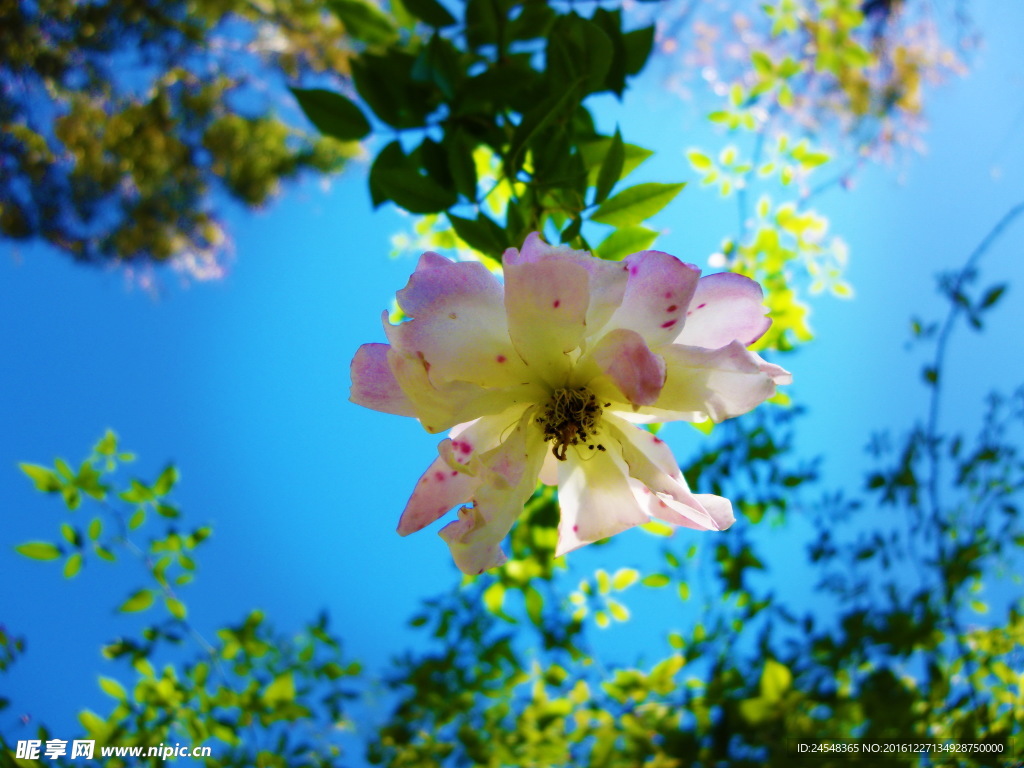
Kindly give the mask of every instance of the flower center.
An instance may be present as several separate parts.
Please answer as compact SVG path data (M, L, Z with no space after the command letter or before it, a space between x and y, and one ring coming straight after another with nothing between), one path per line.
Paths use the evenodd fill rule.
M541 417L537 419L538 423L544 430L544 439L553 442L552 454L560 461L565 461L568 447L583 444L587 445L590 450L605 450L604 446L588 442L596 432L598 422L603 410L594 394L585 388L562 388L554 392Z

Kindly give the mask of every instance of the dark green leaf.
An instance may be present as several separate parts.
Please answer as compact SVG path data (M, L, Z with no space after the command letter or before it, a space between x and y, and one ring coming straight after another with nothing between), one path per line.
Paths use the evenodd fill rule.
M462 131L455 131L447 134L444 141L446 146L450 172L455 189L460 194L472 202L476 200L478 182L472 142Z
M422 175L414 168L401 168L399 169L383 169L376 176L376 182L387 197L398 205L411 213L422 214L444 212L458 201L454 191L443 187L429 177Z
M353 80L361 98L383 122L397 128L421 127L429 114L437 107L437 92L431 84L415 80L412 74L418 58L402 51L390 49L383 55L364 54L352 63Z
M448 213L448 218L458 236L474 249L497 260L508 246L504 230L484 214L480 213L476 219L467 219Z
M355 39L373 45L386 45L397 39L398 32L390 17L374 5L366 0L328 0L328 7L344 24L347 32Z
M518 173L522 166L524 150L537 135L557 116L562 115L571 102L578 98L572 88L567 88L561 92L544 100L524 115L520 123L516 128L511 141L506 158L506 174L510 177L515 177Z
M499 26L498 11L495 0L468 0L465 13L465 32L467 41L472 49L490 45L498 43L498 30Z
M995 286L988 290L981 301L980 308L984 309L993 306L1003 295L1007 288L1007 284L1001 284Z
M627 75L636 75L643 69L650 55L654 43L655 29L653 25L628 32L623 35L625 51L625 69Z
M347 141L363 139L370 131L371 126L359 107L343 95L323 89L306 89L290 88L306 116L322 134L338 139Z
M432 27L441 28L453 25L457 20L445 7L435 0L402 0L403 4L408 11Z

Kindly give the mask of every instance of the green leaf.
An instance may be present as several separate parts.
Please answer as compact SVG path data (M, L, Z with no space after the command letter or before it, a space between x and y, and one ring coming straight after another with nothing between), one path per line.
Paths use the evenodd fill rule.
M618 227L629 227L637 225L659 212L685 187L685 183L666 184L662 183L645 183L628 188L602 204L591 217L592 221Z
M408 11L432 27L441 28L453 25L458 21L445 7L435 0L402 0L403 4Z
M625 51L625 70L627 75L634 75L639 73L646 64L653 46L655 35L655 28L653 25L628 32L623 35L623 40Z
M63 485L57 475L51 470L42 466L24 463L18 465L22 472L26 474L34 483L37 490L48 493L59 491Z
M480 213L476 219L467 219L448 213L447 216L458 236L474 249L488 256L498 258L504 251L507 245L504 231L484 214Z
M636 569L630 568L621 568L612 576L612 586L615 591L622 591L633 585L639 578L639 573Z
M165 605L170 614L177 619L181 620L185 619L187 612L186 606L178 599L171 597L165 597Z
M76 552L70 555L66 561L63 573L64 577L68 579L72 578L80 572L83 564L83 559L81 554Z
M117 451L117 435L111 430L107 430L99 442L94 446L93 450L97 455L112 457Z
M391 200L412 213L435 213L444 211L457 202L457 195L454 190L444 188L431 178L421 175L415 163L402 152L401 144L397 140L392 142L379 153L371 168L369 180L371 195L375 206L386 200Z
M526 608L527 614L534 625L539 627L542 626L542 621L543 597L533 586L527 586L524 592Z
M446 146L450 172L456 191L470 201L476 201L478 179L473 152L474 147L472 142L461 130L447 134L443 142Z
M625 158L625 151L620 131L617 129L613 137L608 151L601 165L597 180L594 203L600 203L607 199L615 185L622 176Z
M629 610L623 605L617 601L610 598L607 602L607 607L611 615L616 621L625 622L629 620L630 616Z
M456 203L457 197L454 191L446 189L429 177L422 175L414 169L383 169L377 174L376 181L390 200L411 213L420 214L438 213L445 211Z
M67 542L73 546L80 546L80 537L78 531L70 525L66 523L62 523L60 527L62 535Z
M617 261L630 254L645 250L655 241L659 233L655 230L642 226L617 228L596 248L597 255L604 260Z
M154 600L154 596L151 590L146 589L142 589L137 591L132 595L122 604L118 610L125 613L138 612L146 609L150 607Z
M22 544L15 547L16 551L23 556L33 559L46 561L56 559L61 556L61 549L55 545L48 542L34 541Z
M687 158L693 168L697 171L703 173L711 170L714 166L713 161L705 154L695 149L691 149L686 152Z
M515 177L521 168L525 149L534 138L557 116L565 109L568 104L578 98L574 88L566 87L561 92L542 101L535 107L524 114L522 119L513 134L506 157L506 174L510 177Z
M760 681L760 687L761 697L767 701L772 702L779 701L790 687L792 682L792 674L786 666L773 659L768 659L765 664Z
M641 583L645 586L654 588L663 587L669 584L671 580L668 575L660 573L655 573L644 577Z
M99 681L100 688L107 694L114 698L122 701L127 699L127 693L123 686L117 681L111 678L100 676Z
M372 128L366 117L357 105L343 95L323 89L308 89L290 88L306 116L322 134L346 141L360 140L368 134Z
M499 614L502 610L504 604L505 588L503 584L499 582L495 582L486 589L483 594L483 602L488 611L494 614Z
M95 541L99 539L102 532L102 523L100 518L94 518L90 523L88 527L88 535L91 541Z
M1001 284L995 286L988 290L981 301L980 308L985 309L990 307L997 303L1007 289L1007 284Z
M263 693L262 698L265 704L270 707L275 707L294 701L296 692L292 672L288 672L279 676L269 684Z
M757 72L762 75L768 75L772 74L774 67L771 59L765 52L758 50L754 50L751 55L752 64Z
M398 31L390 17L374 5L366 0L328 0L328 7L343 23L349 35L358 40L373 45L386 45L398 39Z

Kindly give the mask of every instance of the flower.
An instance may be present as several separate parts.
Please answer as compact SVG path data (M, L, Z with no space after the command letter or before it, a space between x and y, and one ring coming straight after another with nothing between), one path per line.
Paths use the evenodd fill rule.
M556 556L654 519L698 530L725 530L734 520L731 503L718 495L692 494L665 442L636 424L677 420L718 421L750 411L791 380L790 373L745 349L769 328L759 284L732 272L700 277L700 269L663 252L643 251L618 262L602 261L586 252L548 245L534 232L520 249L504 253L504 284L479 262L452 262L431 251L423 254L407 286L397 293L398 305L412 319L393 326L384 312L384 328L390 344L363 344L352 361L352 402L380 411L417 418L429 432L451 431L438 447L439 455L419 480L397 526L401 536L418 531L460 504L457 518L440 531L461 571L476 575L507 560L500 546L540 480L559 489L560 518Z

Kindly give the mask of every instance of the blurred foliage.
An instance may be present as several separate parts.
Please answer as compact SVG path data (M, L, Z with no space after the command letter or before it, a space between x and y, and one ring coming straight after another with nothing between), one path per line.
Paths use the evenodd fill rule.
M219 276L226 244L219 193L250 207L266 203L284 180L306 169L320 173L333 173L358 152L357 145L318 136L300 128L301 115L280 110L282 79L347 77L353 53L341 22L320 3L309 0L199 0L96 2L1 0L0 17L0 234L15 240L41 239L81 262L126 264L137 270L157 262L169 262L196 279Z
M351 726L343 707L355 695L352 680L360 674L359 664L344 659L339 639L331 633L324 614L296 633L286 634L272 628L261 611L253 610L238 623L223 625L209 641L190 621L183 592L196 573L196 551L212 534L210 526L186 527L180 510L170 501L179 476L176 467L169 465L152 482L122 478L117 467L135 458L120 448L115 434L108 431L76 470L61 458L50 467L22 463L21 469L40 492L60 497L69 515L56 540L29 541L16 547L21 556L62 565L65 578L76 578L87 564L132 559L143 565L146 580L118 599L118 613L153 617L146 623L118 620L122 634L101 649L105 659L119 663L116 671L99 677L99 686L115 703L105 716L85 709L79 715L83 738L96 741L95 763L106 767L164 765L163 758L100 759L99 746L147 747L178 743L212 747L206 766L315 766L342 754L338 733ZM0 731L0 754L11 760L15 740L54 738L44 726L28 734L26 720L16 735ZM25 646L0 630L2 671ZM14 759L15 765L83 765L82 759ZM0 713L9 709L10 701L0 698Z

